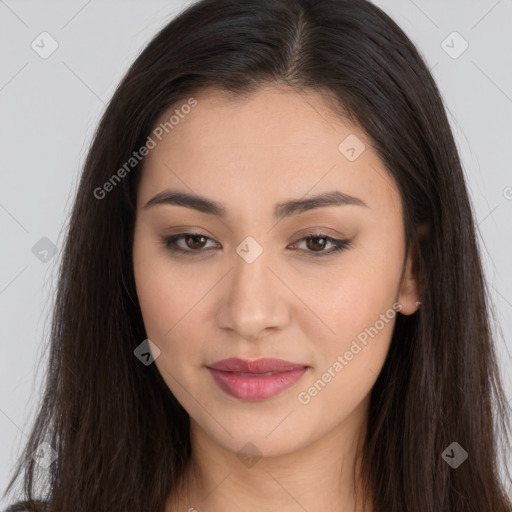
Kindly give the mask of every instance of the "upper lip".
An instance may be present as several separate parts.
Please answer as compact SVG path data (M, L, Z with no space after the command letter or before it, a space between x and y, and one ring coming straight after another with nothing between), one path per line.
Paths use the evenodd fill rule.
M296 369L308 367L308 365L296 363L274 358L263 358L255 360L248 360L237 358L229 358L207 365L208 368L223 371L260 374L270 372L279 372L290 371Z

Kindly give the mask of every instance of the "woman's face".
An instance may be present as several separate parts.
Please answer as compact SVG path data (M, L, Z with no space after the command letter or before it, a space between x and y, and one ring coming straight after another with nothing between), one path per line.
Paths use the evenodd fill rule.
M137 291L148 337L161 351L154 362L166 383L189 414L192 424L216 444L236 453L250 442L258 453L268 456L294 452L335 431L354 431L363 423L369 394L386 358L398 309L409 315L417 309L416 285L406 256L400 194L364 133L333 115L317 93L298 93L288 89L265 89L244 100L234 100L213 89L169 110L156 124L175 116L165 129L155 127L138 191L137 216L134 241L134 269ZM224 371L208 368L215 363L230 358L248 359L277 358L294 364L296 368L285 371L276 367L224 367ZM178 202L169 198L176 191L183 195ZM184 233L197 234L174 239L169 238ZM273 375L261 375L265 370L278 372ZM159 200L147 203L160 193Z

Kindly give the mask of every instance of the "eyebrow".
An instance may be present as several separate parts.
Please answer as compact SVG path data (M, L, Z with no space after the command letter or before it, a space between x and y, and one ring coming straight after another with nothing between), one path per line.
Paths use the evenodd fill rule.
M318 195L309 197L304 199L292 200L276 204L274 211L274 219L279 220L294 215L303 213L315 209L334 206L355 205L367 207L369 206L361 199L336 191L330 191ZM221 203L196 195L194 195L179 191L166 189L153 197L145 204L144 209L160 205L175 205L190 208L208 214L224 218L227 216L228 211Z

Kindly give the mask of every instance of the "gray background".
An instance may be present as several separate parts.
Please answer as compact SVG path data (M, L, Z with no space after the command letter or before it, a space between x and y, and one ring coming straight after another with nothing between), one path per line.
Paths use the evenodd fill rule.
M94 130L105 105L125 71L153 35L189 2L165 0L135 1L44 1L0 0L0 139L2 143L0 171L0 225L1 233L0 270L1 352L0 363L0 492L4 490L11 468L29 433L44 375L46 336L64 230L82 164ZM512 138L512 38L511 34L512 0L427 0L386 0L376 2L402 27L424 55L444 98L463 162L474 207L487 277L496 309L498 348L508 398L512 399L512 362L509 349L512 342L512 274L510 268L512 201L512 179L510 149ZM42 45L40 35L45 30L58 42L58 49L45 60L31 48L31 43ZM57 254L53 257L31 249L45 236L55 245ZM458 32L470 46L460 55L464 43L453 31ZM45 49L51 48L49 39L45 39Z

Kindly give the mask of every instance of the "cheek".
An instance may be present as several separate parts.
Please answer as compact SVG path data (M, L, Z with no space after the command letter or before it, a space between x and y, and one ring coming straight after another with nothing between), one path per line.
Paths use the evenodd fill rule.
M399 232L394 239L387 237L387 243L378 243L375 237L370 244L363 240L355 251L345 254L329 279L324 278L311 281L315 284L311 295L314 312L329 328L326 336L318 336L318 319L310 315L307 328L310 333L310 339L316 342L314 349L318 357L314 373L307 383L313 395L322 394L322 399L312 401L328 403L335 407L352 408L370 391L384 363L389 347L397 313L395 304L402 268L404 247Z
M318 318L322 319L324 326L329 328L322 329L326 334L327 341L338 341L342 343L355 336L364 329L374 324L393 304L396 300L403 263L403 246L401 238L389 239L387 244L363 241L356 247L348 251L340 258L339 263L328 269L316 269L308 281L308 302L316 316L310 315L305 318L314 323L318 323Z
M163 340L162 335L172 327L175 321L172 313L175 309L176 304L174 283L171 283L166 275L165 270L154 258L147 257L144 250L134 253L134 273L138 298L147 334L149 338L160 346Z
M175 262L162 246L149 238L144 243L144 237L134 237L134 271L137 293L147 336L160 350L160 356L155 360L155 364L166 383L178 400L187 404L190 398L182 386L185 382L194 388L198 375L196 370L204 365L204 354L205 326L199 317L206 314L202 308L207 302L205 297L215 282L215 276L205 276L205 279L198 279L197 270L194 266Z
M153 337L157 345L165 344L167 340L171 338L174 330L181 327L181 319L186 322L186 315L206 290L206 286L201 284L193 274L184 265L180 266L175 264L160 243L143 235L138 237L136 233L134 244L134 274L137 293L147 334L149 338Z
M138 297L147 337L159 347L160 355L155 360L155 365L169 388L181 403L187 396L181 396L179 382L187 381L186 368L178 363L184 360L191 360L193 348L187 337L193 337L187 321L186 312L191 309L190 301L182 292L184 285L177 272L172 272L169 260L160 254L162 248L155 248L154 241L145 246L141 243L134 245L134 273Z

